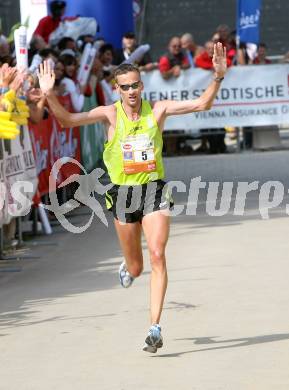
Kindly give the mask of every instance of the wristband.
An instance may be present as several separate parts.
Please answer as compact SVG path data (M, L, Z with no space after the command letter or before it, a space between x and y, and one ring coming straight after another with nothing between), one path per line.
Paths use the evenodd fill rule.
M0 87L0 94L4 94L9 91L9 88L7 87Z
M215 76L214 81L219 82L220 82L221 84L222 80L224 80L224 77L216 77Z

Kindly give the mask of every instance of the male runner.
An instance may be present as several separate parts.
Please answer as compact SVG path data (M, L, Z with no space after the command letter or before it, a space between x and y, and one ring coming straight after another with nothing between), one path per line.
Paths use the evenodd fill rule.
M51 109L63 127L74 127L94 123L100 121L104 123L107 129L108 141L105 146L104 159L113 187L108 192L106 198L108 208L113 211L115 226L123 252L125 260L120 266L119 275L122 286L126 288L130 286L135 278L139 276L143 269L143 260L141 242L141 234L143 230L147 243L150 256L151 268L151 301L150 305L151 319L151 325L142 350L155 353L161 347L163 343L159 324L167 285L167 275L165 249L169 233L169 214L162 209L169 209L170 204L169 200L164 202L162 196L164 172L162 158L162 134L165 120L168 115L180 115L210 109L216 96L226 71L226 49L218 42L214 47L213 63L214 67L214 78L203 94L197 99L186 101L175 101L165 100L156 102L152 108L149 102L142 100L141 95L143 87L139 71L136 67L128 64L119 66L115 72L116 87L121 99L117 103L107 106L100 106L88 112L78 113L70 113L65 110L58 101L53 91L55 76L53 71L47 62L40 66L38 75L41 89L46 96ZM133 202L133 193L135 189L140 195L138 206L127 212ZM123 203L123 194L127 195ZM119 205L118 193L121 200Z

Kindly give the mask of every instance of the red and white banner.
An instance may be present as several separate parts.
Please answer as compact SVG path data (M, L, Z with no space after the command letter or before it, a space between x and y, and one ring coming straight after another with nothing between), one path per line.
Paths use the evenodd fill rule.
M36 125L32 124L29 125L33 146L39 182L38 191L40 196L46 194L50 191L55 191L55 188L49 188L49 177L53 166L56 161L61 158L73 158L80 162L81 160L80 133L79 128L62 128L51 112L49 112L49 117ZM57 186L73 174L81 173L79 167L71 163L67 163L61 168L60 172L55 179ZM69 95L63 97L59 97L59 99L66 110L72 111L72 105Z

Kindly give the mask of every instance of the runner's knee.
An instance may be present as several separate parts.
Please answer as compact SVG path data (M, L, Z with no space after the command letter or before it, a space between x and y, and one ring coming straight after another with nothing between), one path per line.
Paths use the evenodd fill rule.
M128 266L128 270L130 274L134 277L136 277L140 276L143 270L143 264L138 262L133 262L135 263L130 263Z
M150 256L152 268L162 268L164 267L166 262L165 259L165 252L163 248L153 248L149 250L150 252Z

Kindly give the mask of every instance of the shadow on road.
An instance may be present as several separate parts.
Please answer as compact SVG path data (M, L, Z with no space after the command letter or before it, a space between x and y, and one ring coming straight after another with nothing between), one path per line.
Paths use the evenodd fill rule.
M167 357L179 357L184 355L193 353L198 352L210 351L222 349L234 348L245 347L253 345L275 342L281 341L289 339L289 334L275 334L259 336L255 336L246 338L230 339L218 341L214 339L218 336L204 337L199 338L195 337L191 338L176 339L174 340L181 341L194 341L193 345L203 345L230 344L230 345L215 346L208 348L196 349L169 354L160 354L151 357L156 357L160 358Z

